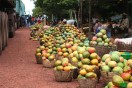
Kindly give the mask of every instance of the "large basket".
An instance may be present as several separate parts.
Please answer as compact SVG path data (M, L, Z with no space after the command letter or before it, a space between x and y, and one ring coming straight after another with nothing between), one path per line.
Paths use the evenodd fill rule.
M79 74L79 69L77 68L72 70L73 72L73 79L77 79L77 78Z
M107 54L112 51L116 51L117 50L116 46L109 47L97 45L90 45L90 46L95 48L98 55L101 57L105 54Z
M43 60L42 59L43 66L47 68L53 68L55 66L54 62L55 64L55 60L50 61L47 59Z
M63 56L59 56L57 53L55 56L56 60L62 60Z
M73 63L72 58L68 58L70 63L74 66L77 67L78 67L78 63L76 62L74 62Z
M78 79L79 87L77 88L96 88L97 83L97 79L91 79L93 78L89 79L91 78L87 79Z
M109 72L101 71L101 75L103 79L104 83L105 84L106 84L111 81L112 81L113 76L117 74L113 72Z
M37 64L42 64L42 56L37 56L35 53L35 56Z
M54 70L54 72L55 80L59 82L71 82L73 77L73 71L60 71Z
M78 63L74 62L71 61L71 64L76 67L78 67Z
M130 52L128 51L132 52L132 43L130 44L126 44L122 42L118 42L116 43L117 47L117 50L120 51L127 51Z
M40 40L40 45L43 45L45 43L41 41Z

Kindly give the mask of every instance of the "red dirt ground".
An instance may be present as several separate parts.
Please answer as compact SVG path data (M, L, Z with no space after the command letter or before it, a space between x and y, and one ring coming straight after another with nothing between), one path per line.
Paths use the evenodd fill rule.
M27 29L20 29L18 30L17 30L14 38L10 39L9 38L8 46L2 53L2 54L0 57L0 88L75 88L78 86L77 81L70 82L66 83L62 82L57 82L54 80L53 69L50 69L42 67L42 65L37 65L35 59L34 54L37 46L39 46L39 42L35 41L29 40L30 35L30 31ZM99 86L96 88L104 88L100 86Z

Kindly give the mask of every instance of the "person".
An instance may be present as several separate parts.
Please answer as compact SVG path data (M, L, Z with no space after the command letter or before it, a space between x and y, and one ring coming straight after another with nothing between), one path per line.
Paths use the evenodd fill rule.
M67 24L67 20L65 19L63 19L63 25L66 24Z
M37 22L37 18L35 16L34 21L36 24Z
M67 20L67 24L74 25L75 21L76 20L70 19L72 20Z
M58 23L58 27L61 27L63 24L63 18L61 17Z
M27 27L29 27L29 22L30 24L29 20L29 16L27 19Z
M129 20L127 16L128 15L124 13L123 15L122 13L122 19L119 27L120 27L123 32L128 33L129 25Z
M40 23L42 22L41 16L40 15L37 19L37 22Z
M77 26L77 22L75 20L74 25L76 28Z
M98 20L96 20L96 22L93 28L95 34L98 33L102 25L100 21Z
M29 26L32 25L31 14L28 19L29 23Z
M20 27L24 27L25 25L25 21L23 16L21 16L20 19Z
M22 19L23 23L23 27L27 26L26 25L26 16L24 15L22 15L23 21Z
M58 23L56 19L54 19L51 26L56 26Z
M106 33L109 39L110 37L111 39L111 35L112 25L111 19L108 19L107 23L105 24L107 25L106 29Z
M92 20L93 25L95 25L97 20L99 19L95 17L93 17Z
M17 22L17 29L21 27L20 22L21 24L20 16L18 16L17 20L16 18Z

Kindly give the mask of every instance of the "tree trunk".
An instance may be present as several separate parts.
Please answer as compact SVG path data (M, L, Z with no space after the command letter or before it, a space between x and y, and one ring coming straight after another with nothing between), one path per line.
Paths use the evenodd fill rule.
M82 20L83 16L82 18L83 15L82 14L83 10L82 12L83 8L83 0L81 0L80 4L81 3L80 7L81 6L80 10L81 14L81 29L83 30Z
M89 0L89 33L91 33L91 0Z

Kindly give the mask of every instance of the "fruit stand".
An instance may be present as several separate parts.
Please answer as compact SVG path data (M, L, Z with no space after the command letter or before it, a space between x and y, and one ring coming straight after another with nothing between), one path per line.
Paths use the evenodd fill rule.
M92 39L88 39L86 35L81 31L76 28L75 26L71 25L63 25L60 27L49 27L49 28L45 30L42 26L42 24L36 24L36 27L35 25L31 27L31 33L35 30L36 34L31 36L32 40L36 40L40 42L41 44L37 49L35 54L36 58L36 62L43 65L43 67L48 68L53 68L54 75L55 79L55 81L60 82L72 82L75 78L77 82L78 81L79 88L96 88L97 84L98 84L103 81L102 85L103 83L105 88L130 88L132 80L130 80L131 75L130 74L128 79L127 79L127 83L123 80L127 78L126 77L122 76L126 73L131 71L132 65L132 56L130 52L129 55L129 60L125 55L124 57L124 52L119 52L117 49L117 45L112 42L112 40L107 37L106 32L103 28L99 33L92 37ZM125 85L129 87L122 87L122 84ZM39 32L39 33L36 32L40 31Z

